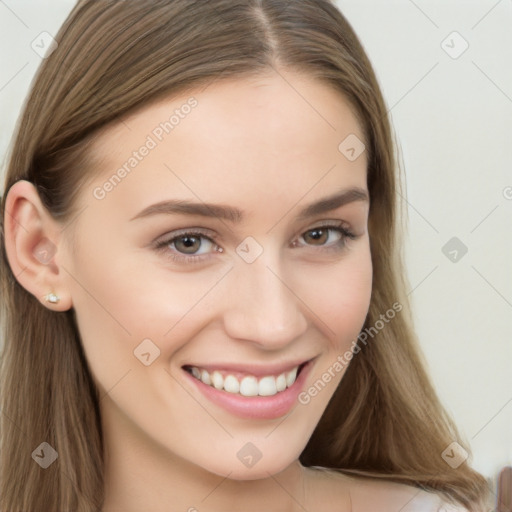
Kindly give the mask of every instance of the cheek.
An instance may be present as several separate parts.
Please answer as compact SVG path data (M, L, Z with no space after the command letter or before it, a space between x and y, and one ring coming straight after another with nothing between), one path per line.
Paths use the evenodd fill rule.
M201 275L193 273L185 274L171 273L159 266L142 262L136 257L108 257L107 253L82 252L70 268L70 286L78 326L85 352L95 379L102 389L110 389L127 371L145 368L138 356L139 346L145 354L149 349L151 361L155 360L160 364L193 337L199 325L197 316L200 311L201 300L219 279L218 272L205 273Z
M341 349L351 342L359 333L364 323L370 304L372 289L372 266L370 250L368 245L362 245L352 252L348 257L333 265L320 270L316 268L313 276L309 272L304 272L304 279L309 281L309 286L302 284L304 290L309 290L305 294L307 305L319 319L317 324L331 343L334 348Z
M325 348L314 372L310 377L308 385L298 397L299 407L308 411L308 416L312 418L310 426L312 431L344 375L354 355L353 349L366 318L370 304L372 288L372 264L369 246L364 246L328 271L323 282L323 291L317 288L315 293L309 295L309 300L315 304L317 316L323 321L315 324L324 326L323 331L329 343Z

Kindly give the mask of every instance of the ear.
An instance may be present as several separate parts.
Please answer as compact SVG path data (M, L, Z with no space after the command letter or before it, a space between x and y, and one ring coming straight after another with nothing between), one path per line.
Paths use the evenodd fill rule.
M4 217L4 227L6 254L9 264L16 279L25 289L33 295L45 306L56 311L64 311L72 308L72 303L59 257L63 256L63 241L61 235L62 226L54 220L43 205L33 184L24 180L19 180L9 190L6 197Z

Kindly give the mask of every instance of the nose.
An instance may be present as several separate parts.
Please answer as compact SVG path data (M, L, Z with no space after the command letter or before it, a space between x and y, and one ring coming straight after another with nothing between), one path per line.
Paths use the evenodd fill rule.
M308 323L303 311L305 306L294 286L295 279L290 279L289 274L283 274L274 262L271 267L271 258L262 256L250 264L239 262L230 276L229 290L226 290L226 299L224 303L224 326L227 335L234 339L249 341L264 349L274 350L284 347L306 331Z

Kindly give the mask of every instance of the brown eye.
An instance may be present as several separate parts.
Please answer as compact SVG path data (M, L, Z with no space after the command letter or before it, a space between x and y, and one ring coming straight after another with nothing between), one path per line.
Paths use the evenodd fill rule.
M213 252L223 252L221 248L215 244L214 240L208 235L198 232L181 232L160 241L156 243L156 249L164 252L172 256L173 260L178 261L181 257L188 262L203 260Z
M180 252L187 254L194 254L200 249L201 245L201 237L186 235L176 238L173 243L176 249Z
M303 236L304 240L309 244L314 245L324 245L327 240L328 240L329 236L329 228L316 228L306 232Z
M298 243L294 241L293 246L296 247L303 246L316 247L320 250L343 250L346 244L347 240L353 240L357 238L352 232L338 224L327 224L325 225L320 225L305 232L299 237L303 241Z

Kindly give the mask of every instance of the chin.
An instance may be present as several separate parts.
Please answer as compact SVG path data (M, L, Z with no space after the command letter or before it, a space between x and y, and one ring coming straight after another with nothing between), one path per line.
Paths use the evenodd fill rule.
M220 476L225 476L229 474L229 479L239 481L247 481L263 479L267 478L272 475L275 475L285 470L293 461L286 461L281 464L277 464L274 462L270 464L265 464L261 461L251 468L237 468L235 469L227 467L225 468L226 472L221 473Z
M221 464L203 465L203 469L223 477L227 477L232 480L241 481L246 481L264 479L277 474L283 471L296 462L298 457L295 457L295 453L290 453L285 457L274 453L270 453L265 457L264 455L256 462L251 466L247 466L243 463L237 460L234 464L231 459L227 458L219 462Z

